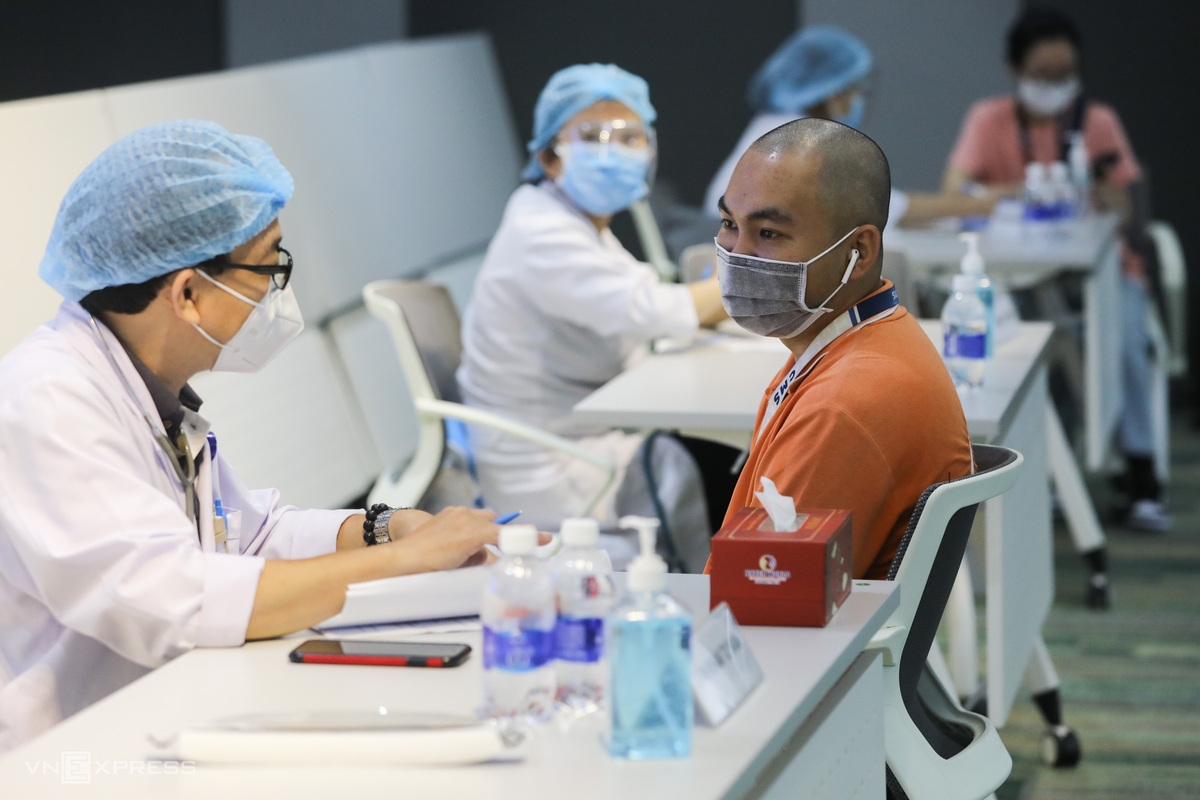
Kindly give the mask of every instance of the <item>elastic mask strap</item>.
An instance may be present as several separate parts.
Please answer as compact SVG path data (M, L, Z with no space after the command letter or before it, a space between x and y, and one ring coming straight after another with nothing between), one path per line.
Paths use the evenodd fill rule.
M860 255L857 249L855 249L839 283L825 300L820 303L816 308L808 308L807 304L802 296L801 301L802 307L813 313L822 312L827 313L832 311L826 306L837 292L847 284ZM856 227L830 248L806 264L811 264L838 246L857 230Z
M213 284L238 299L256 308L262 304L259 302L255 302L220 282L201 269L197 269L196 272ZM229 345L218 341L197 324L193 324L193 327L208 341L219 348L223 350ZM266 302L266 298L270 296L272 289L269 289L262 302Z
M214 345L223 350L228 346L218 341L212 336L205 331L197 324L192 324L195 329L201 336Z
M859 226L856 226L836 242L821 253L809 260L801 263L806 265L810 265L824 256L836 248L857 231ZM846 277L843 281L844 284L848 278L848 270Z
M195 269L197 273L219 288L245 303L254 307L260 306L261 302L256 302L218 281L201 269ZM270 289L266 295L270 296ZM264 301L266 300L266 296L264 296Z
M723 248L714 237L713 241L719 254L724 256L723 260L728 264L730 258L767 264L785 264L797 267L806 267L812 264L836 248L857 231L860 226L856 226L824 251L810 259L806 261L791 262L733 253Z

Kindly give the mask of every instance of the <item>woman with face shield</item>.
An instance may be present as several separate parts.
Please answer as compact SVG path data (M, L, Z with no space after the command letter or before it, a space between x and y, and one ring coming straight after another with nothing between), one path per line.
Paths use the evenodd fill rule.
M1096 209L1116 211L1128 223L1132 206L1129 187L1142 178L1140 168L1117 114L1110 106L1085 98L1081 76L1081 38L1073 22L1055 11L1030 9L1020 16L1008 32L1007 63L1014 82L1014 94L979 101L967 112L943 180L948 192L970 182L994 188L1021 188L1027 164L1069 161L1073 142L1082 139L1090 172L1091 202ZM1111 323L1122 327L1125 402L1117 440L1126 460L1126 472L1117 481L1128 502L1126 521L1129 526L1149 530L1165 530L1170 524L1153 461L1150 338L1145 326L1148 291L1144 260L1126 245L1122 251L1121 318Z
M643 436L580 427L569 420L574 405L622 371L654 338L691 336L702 326L725 317L716 278L684 286L662 283L652 267L632 257L608 228L612 216L647 195L656 159L655 114L645 81L613 65L587 64L568 67L553 76L538 99L524 183L513 193L479 272L463 327L463 356L458 378L465 402L578 440L617 465L618 479L591 512L605 529L613 529L620 514L653 512L669 486L687 487L696 501L683 503L696 518L680 526L707 528L709 523L695 465L685 449L672 439L659 438L649 461L664 464L653 482L660 491L647 499L645 474L626 468L636 458L641 465ZM524 517L546 529L556 529L563 518L578 515L603 484L606 475L592 466L492 431L471 430L484 499L491 508L520 509ZM627 555L615 540L609 540L617 564Z

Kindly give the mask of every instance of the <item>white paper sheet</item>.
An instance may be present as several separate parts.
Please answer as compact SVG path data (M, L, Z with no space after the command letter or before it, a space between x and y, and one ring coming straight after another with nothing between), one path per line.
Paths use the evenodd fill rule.
M490 567L481 566L398 577L350 585L347 590L345 604L341 613L313 627L319 630L334 628L427 620L440 620L479 614L482 594Z

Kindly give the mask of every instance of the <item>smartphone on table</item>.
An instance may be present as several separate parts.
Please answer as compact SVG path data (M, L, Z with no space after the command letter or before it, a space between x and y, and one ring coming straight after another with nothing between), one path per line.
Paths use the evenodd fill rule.
M390 666L433 667L454 667L464 663L472 648L467 644L423 642L395 642L332 640L307 640L289 654L290 661L298 663L341 664Z

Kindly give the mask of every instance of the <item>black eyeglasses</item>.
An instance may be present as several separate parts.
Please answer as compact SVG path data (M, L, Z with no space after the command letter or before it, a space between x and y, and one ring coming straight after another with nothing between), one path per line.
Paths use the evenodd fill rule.
M278 247L278 265L249 265L232 263L221 259L214 259L209 262L216 266L227 269L240 269L258 274L271 276L273 284L280 290L284 290L290 281L293 268L293 259L290 253L284 247Z

